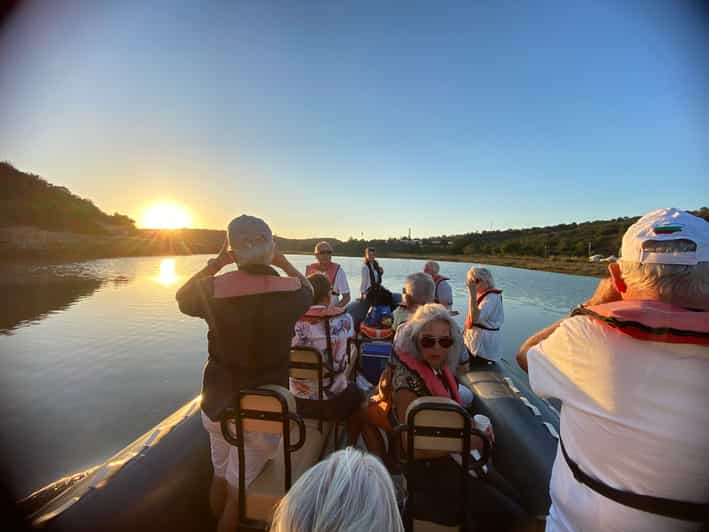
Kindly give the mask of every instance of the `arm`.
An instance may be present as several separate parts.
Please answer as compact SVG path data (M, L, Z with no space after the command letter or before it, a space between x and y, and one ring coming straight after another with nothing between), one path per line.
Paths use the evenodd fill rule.
M312 299L313 290L312 285L304 275L296 269L278 249L274 249L274 252L271 264L281 269L290 277L295 277L299 279L302 286L306 288L310 293Z
M547 338L557 329L563 320L558 321L546 328L534 334L523 343L518 352L517 357L518 364L526 372L528 371L527 358L527 352L531 348ZM611 278L607 278L600 281L592 297L583 304L585 306L597 305L609 302L620 300L621 296L617 290Z
M526 372L528 371L527 360L527 353L531 348L547 338L557 329L563 320L563 319L554 323L548 327L534 334L525 341L520 348L517 354L517 360L520 367Z
M350 302L351 298L349 291L348 293L342 294L342 296L340 300L336 305L336 306L341 307L346 307L346 305Z
M477 301L477 283L472 279L469 276L466 280L466 286L468 289L468 298L469 302L468 309L468 318L470 322L466 321L466 327L470 329L469 324L476 323L479 318L479 309Z
M360 289L361 299L364 300L366 296L366 291L368 287L369 277L368 267L364 264L361 270L361 278Z
M216 258L210 259L207 265L191 277L176 293L176 298L181 312L192 316L203 317L204 313L202 304L203 300L200 290L200 280L216 275L222 268L234 261L228 251L228 242L225 236L225 241Z

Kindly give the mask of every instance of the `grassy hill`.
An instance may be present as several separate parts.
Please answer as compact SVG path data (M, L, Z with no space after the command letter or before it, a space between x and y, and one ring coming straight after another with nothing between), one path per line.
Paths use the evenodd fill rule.
M7 162L0 162L0 183L3 193L0 199L0 227L19 226L31 226L52 231L85 234L106 234L114 232L131 232L135 230L135 222L127 216L117 213L110 215L103 212L90 201L73 194L65 187L55 186L38 176L19 171Z

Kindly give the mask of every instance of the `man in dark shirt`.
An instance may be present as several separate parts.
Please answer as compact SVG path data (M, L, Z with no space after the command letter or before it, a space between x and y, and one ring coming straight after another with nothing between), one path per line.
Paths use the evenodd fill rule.
M205 319L208 325L208 359L204 369L202 392L202 416L204 428L209 432L214 476L210 493L210 503L215 514L220 515L219 530L235 530L238 518L238 452L223 439L219 421L225 409L233 404L241 389L276 383L288 388L288 370L289 350L295 322L306 312L312 301L312 286L275 247L270 229L264 220L242 214L229 224L225 242L217 257L211 260L178 291L176 296L181 312ZM244 437L246 487L250 484L278 448L279 436L247 432ZM225 265L236 262L238 270L215 276ZM281 277L271 265L281 268L289 277Z

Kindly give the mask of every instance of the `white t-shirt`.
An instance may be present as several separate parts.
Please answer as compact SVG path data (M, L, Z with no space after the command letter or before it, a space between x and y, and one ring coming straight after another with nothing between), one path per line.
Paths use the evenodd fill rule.
M706 503L709 498L709 346L662 343L638 340L614 331L587 317L579 316L564 320L554 334L528 351L529 382L537 395L556 397L564 403L561 413L561 435L570 458L587 474L610 486L634 493L690 502ZM546 531L654 531L697 530L699 525L635 510L608 499L575 480L561 452L558 448L550 485L552 504Z
M482 357L488 360L497 361L502 358L502 340L501 331L488 330L476 327L464 330L464 341L466 346L472 355ZM501 294L493 293L488 293L482 300L479 306L479 316L477 323L492 329L499 329L503 325L504 319L504 314Z
M347 386L347 364L348 360L347 353L348 339L353 336L353 321L349 314L346 313L329 318L331 339L333 352L333 361L335 369L338 373L329 391L334 394L341 393ZM317 348L324 355L327 347L324 320L314 323L303 320L299 320L295 325L292 346L300 345ZM306 379L297 379L289 378L289 385L291 393L298 397L306 399L317 399L317 383ZM329 385L329 379L322 379L325 390ZM317 305L310 308L326 308L323 306Z
M350 293L350 289L344 269L340 266L337 271L334 283L332 287L332 291L340 295L331 295L331 305L334 305L339 302L339 296Z

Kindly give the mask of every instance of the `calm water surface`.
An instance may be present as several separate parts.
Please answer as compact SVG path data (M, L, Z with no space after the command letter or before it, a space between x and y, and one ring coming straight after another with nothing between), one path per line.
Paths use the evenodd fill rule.
M174 292L186 278L204 265L208 256L108 259L69 265L3 270L5 303L0 313L1 400L0 409L2 449L19 493L26 494L55 479L103 461L198 393L206 350L206 326L203 321L180 314L174 299ZM590 296L598 281L593 278L489 266L499 288L503 289L506 320L503 330L506 358L512 362L517 348L528 335L567 314L570 308ZM386 287L399 292L406 274L423 269L423 260L381 259ZM470 263L441 263L443 274L450 277L461 325L467 308L465 277ZM345 268L353 295L359 291L361 259L335 258ZM290 260L302 271L312 257L289 256ZM519 371L516 378L525 379Z

